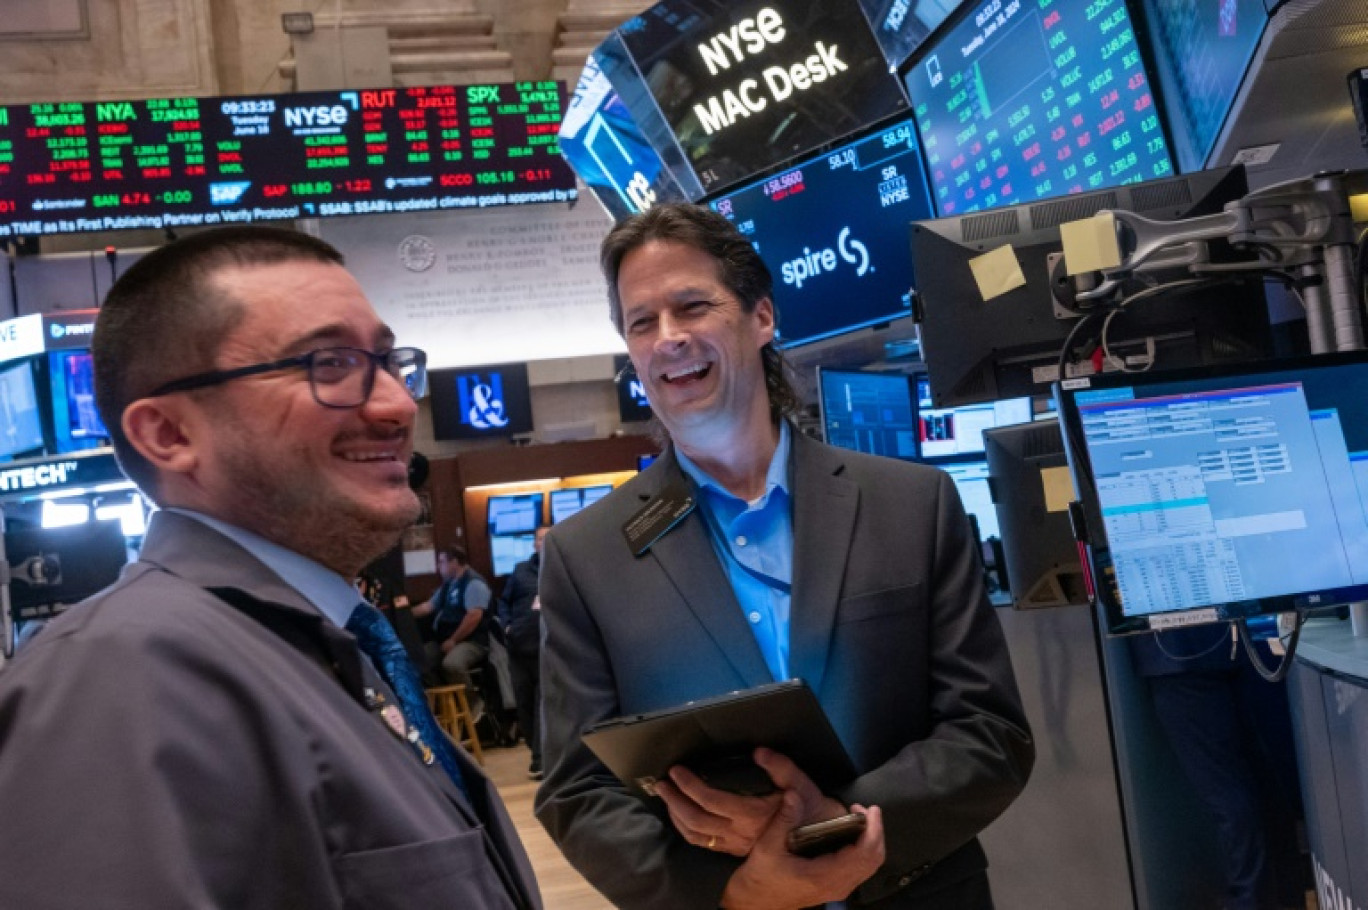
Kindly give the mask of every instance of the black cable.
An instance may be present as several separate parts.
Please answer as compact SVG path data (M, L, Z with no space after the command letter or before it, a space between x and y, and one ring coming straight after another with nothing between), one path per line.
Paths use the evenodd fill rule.
M1301 629L1305 621L1305 615L1298 611L1294 628L1285 646L1285 651L1277 667L1272 670L1268 669L1254 647L1253 641L1248 630L1247 620L1242 618L1238 623L1239 634L1247 655L1260 676L1268 682L1280 682L1285 678L1291 667L1297 646Z
M1087 313L1081 317L1067 336L1061 348L1057 366L1057 380L1061 383L1067 379L1067 366L1070 361L1070 351L1074 338L1085 325L1099 312L1094 310Z

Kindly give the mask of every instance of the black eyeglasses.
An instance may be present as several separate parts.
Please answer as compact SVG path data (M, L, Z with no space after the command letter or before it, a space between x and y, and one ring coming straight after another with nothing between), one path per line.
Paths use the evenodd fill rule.
M422 399L427 391L426 353L414 347L396 347L382 354L351 347L332 347L313 350L300 356L226 370L209 371L168 382L154 389L147 397L156 397L176 392L212 387L241 377L301 367L307 370L312 395L319 404L331 408L357 408L367 401L372 393L377 367L381 367L402 384L414 400Z

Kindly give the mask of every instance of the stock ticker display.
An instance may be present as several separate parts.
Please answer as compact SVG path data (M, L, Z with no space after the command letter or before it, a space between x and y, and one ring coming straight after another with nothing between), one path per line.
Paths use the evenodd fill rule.
M908 250L909 222L930 217L931 207L912 122L905 118L858 139L798 162L795 166L711 201L710 206L733 221L750 240L775 277L775 301L779 311L779 339L783 345L799 344L906 315L911 313L912 263Z
M905 76L929 166L938 214L945 216L1173 175L1171 157L1125 0L990 0L975 4L920 55Z
M174 98L133 101L38 103L0 107L0 236L191 226L309 217L417 211L570 200L575 197L574 177L556 145L564 94L561 84L549 81L298 93L249 97Z

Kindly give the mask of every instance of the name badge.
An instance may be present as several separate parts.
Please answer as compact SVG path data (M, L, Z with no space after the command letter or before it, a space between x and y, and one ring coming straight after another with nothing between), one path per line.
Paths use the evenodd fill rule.
M695 509L696 503L692 488L687 482L679 481L661 491L623 525L622 531L634 556L641 557L662 537Z

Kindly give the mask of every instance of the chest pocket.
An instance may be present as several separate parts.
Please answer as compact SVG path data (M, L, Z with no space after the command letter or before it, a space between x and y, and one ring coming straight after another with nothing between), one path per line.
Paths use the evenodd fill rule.
M343 890L343 906L349 910L444 910L468 910L472 907L514 910L515 906L486 857L482 833L477 829L453 836L426 842L345 854L337 862L338 877Z
M923 612L924 584L918 583L856 595L842 599L838 604L836 621L838 625L865 621L898 614L908 615Z

